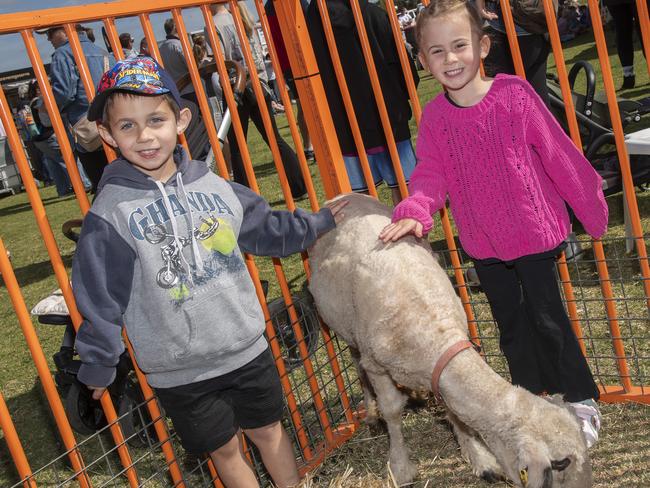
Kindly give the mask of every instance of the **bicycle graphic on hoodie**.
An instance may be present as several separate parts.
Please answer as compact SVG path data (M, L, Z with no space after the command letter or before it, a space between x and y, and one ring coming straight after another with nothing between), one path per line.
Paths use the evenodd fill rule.
M163 265L156 275L156 281L159 286L166 289L170 289L178 285L185 272L183 265L183 260L189 266L182 253L184 248L192 245L192 237L178 236L168 232L166 226L162 224L154 224L147 227L144 232L144 236L147 241L152 244L159 244L167 239L171 239L164 245L160 248ZM201 217L202 222L199 226L192 229L194 237L197 241L206 241L215 235L219 229L221 220L210 214L208 218ZM229 250L228 255L233 249L223 249L223 251Z

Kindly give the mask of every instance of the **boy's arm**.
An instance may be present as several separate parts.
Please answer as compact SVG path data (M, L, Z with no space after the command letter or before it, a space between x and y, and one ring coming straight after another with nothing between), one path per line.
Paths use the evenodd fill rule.
M246 187L230 181L230 183L244 210L243 220L238 239L238 244L243 251L255 255L285 257L305 250L313 244L319 236L335 227L335 220L329 208L322 208L318 213L312 213L298 208L293 212L281 210L272 210L267 201Z
M115 377L115 368L124 349L121 334L122 318L130 296L135 258L134 251L108 222L92 213L88 213L84 220L81 234L73 260L72 281L73 291L78 308L84 319L77 333L75 347L82 361L77 378L84 384L99 387L105 387L112 383Z
M539 157L546 173L552 181L559 194L571 207L587 232L595 238L599 238L606 232L608 220L608 209L602 189L602 179L590 163L567 135L542 101L529 84L522 83L528 93L530 104L526 120L526 134L527 140Z

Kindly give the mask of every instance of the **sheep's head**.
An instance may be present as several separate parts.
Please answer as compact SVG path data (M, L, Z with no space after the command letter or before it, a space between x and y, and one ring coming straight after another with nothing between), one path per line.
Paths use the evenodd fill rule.
M530 429L522 443L514 466L510 464L508 471L509 476L518 481L520 486L527 488L587 488L592 486L592 470L587 447L578 420L573 411L559 396L543 398L535 397L533 409L536 413L529 418L544 419L537 426Z

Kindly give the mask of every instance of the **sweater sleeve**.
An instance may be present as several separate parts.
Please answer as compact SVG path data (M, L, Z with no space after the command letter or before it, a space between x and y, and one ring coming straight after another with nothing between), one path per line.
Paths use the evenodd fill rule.
M130 296L135 258L135 253L111 225L103 219L92 213L88 213L84 221L81 234L73 260L72 279L73 291L78 308L84 319L76 336L75 347L82 362L78 375L79 380L86 385L105 387L113 382L119 358L124 350L121 334L123 316Z
M608 209L602 189L602 179L590 163L567 135L539 97L528 84L523 84L530 98L530 102L525 122L526 137L527 141L538 155L544 168L560 195L571 207L587 232L595 238L600 238L607 231Z
M324 208L315 214L298 208L293 212L278 210L272 210L267 201L246 187L235 183L229 182L242 205L244 212L242 224L238 239L239 246L245 252L261 256L270 256L285 257L305 250L313 244L319 236L335 227L334 218L329 208Z
M409 218L415 219L423 225L423 233L429 233L433 227L433 214L444 206L447 194L446 185L441 167L439 150L435 143L435 137L427 122L425 113L419 130L416 148L418 162L414 171L411 176L409 187L410 195L396 206L393 212L392 221L395 222L402 219Z

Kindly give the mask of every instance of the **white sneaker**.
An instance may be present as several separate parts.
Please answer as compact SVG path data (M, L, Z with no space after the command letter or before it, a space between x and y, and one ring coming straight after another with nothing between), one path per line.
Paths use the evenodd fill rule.
M593 399L589 399L579 402L573 402L569 403L574 410L580 422L582 431L588 448L591 448L598 440L601 423L600 412L595 401Z

